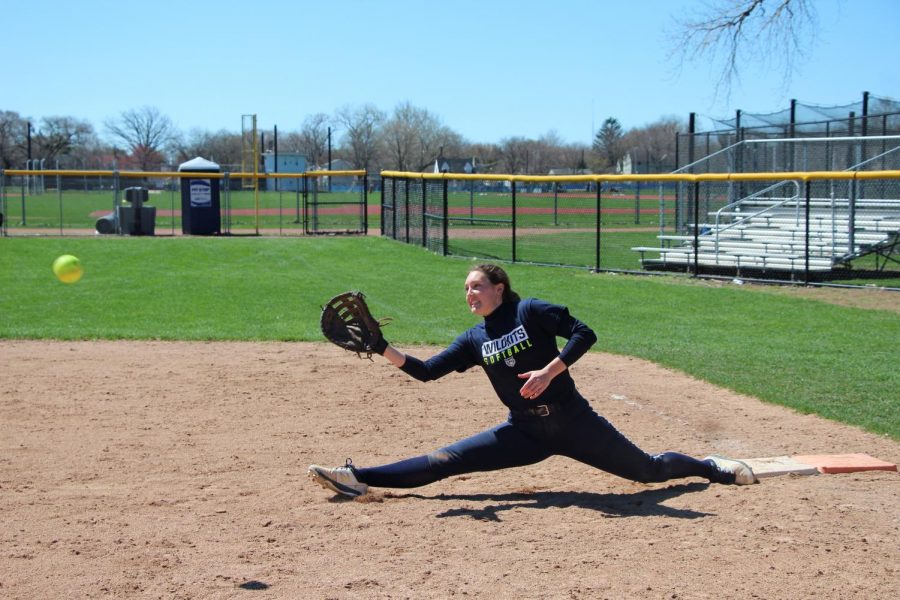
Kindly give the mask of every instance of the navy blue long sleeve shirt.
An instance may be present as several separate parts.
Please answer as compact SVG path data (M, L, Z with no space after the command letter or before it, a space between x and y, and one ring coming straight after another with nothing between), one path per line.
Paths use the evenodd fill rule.
M463 371L479 364L483 368L500 400L511 410L521 410L540 404L562 403L574 400L587 403L577 391L568 369L554 378L547 389L534 401L521 398L519 391L526 380L517 378L519 374L541 369L558 356L569 367L596 342L596 335L587 325L570 315L567 307L550 303L534 298L501 304L479 324L460 334L449 347L426 361L407 355L402 370L419 381L431 381L454 371ZM569 340L561 351L557 348L556 336Z

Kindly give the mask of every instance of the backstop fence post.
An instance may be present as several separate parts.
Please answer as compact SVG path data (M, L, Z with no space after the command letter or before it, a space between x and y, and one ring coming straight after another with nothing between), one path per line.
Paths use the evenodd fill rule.
M393 239L397 240L402 239L397 227L398 227L398 214L399 210L398 199L398 188L403 181L397 178L391 178L392 201L391 210L392 214L391 219L392 228L391 235ZM404 198L402 202L407 202Z
M310 182L310 178L303 178L303 187L301 197L302 201L303 225L303 229L306 234L309 234L308 207L308 203ZM312 182L315 186L317 180L313 178Z
M387 231L390 231L390 235L393 239L397 239L396 223L397 203L397 180L394 178L386 178L382 177L381 190L382 188L382 206L380 207L381 225L381 235L385 236ZM388 223L388 213L390 213L390 223Z
M553 222L554 226L558 226L558 196L559 182L554 181L552 185L553 185Z
M595 272L599 272L601 265L601 239L602 217L602 186L600 182L597 182L596 189L596 215L595 238Z
M422 246L427 248L427 222L426 218L427 208L427 180L423 178L421 179L422 185L422 203L421 207L422 229Z
M23 176L21 180L20 190L21 196L21 220L20 225L24 227L26 224L26 187L29 176Z
M693 238L694 254L693 277L699 277L699 188L700 182L695 180L693 187L693 210L694 214L693 223Z
M810 259L810 210L811 188L811 182L808 178L805 182L805 226L804 249L804 260L805 264L804 269L804 284L809 285Z
M410 218L409 214L410 202L410 180L408 176L404 181L404 217L405 239L406 244L410 242Z
M305 186L306 177L301 177L296 180L295 199L295 219L294 224L300 224L301 222L300 208L301 200L301 188ZM226 183L227 181L227 174L226 176Z
M57 165L57 173L55 177L57 190L59 209L59 215L60 223L59 228L61 237L63 234L63 221L64 217L63 210L63 197L62 190L61 177L58 172L58 163ZM136 217L139 219L140 215L139 213L136 213Z
M442 218L442 232L443 236L442 251L442 256L447 256L448 252L448 238L449 230L448 221L449 223L448 214L448 179L443 179L443 195Z
M114 191L113 198L113 214L116 216L115 221L115 231L118 235L123 233L120 221L117 217L119 213L117 208L120 204L120 175L118 170L115 170L113 174L113 187Z
M223 226L223 233L230 236L231 230L231 207L230 172L226 171L223 174L223 181L222 185L224 189L222 194L224 198L224 212L225 216ZM299 222L299 213L298 215L298 224ZM173 220L173 229L174 227L174 218Z
M851 253L855 252L855 230L856 208L858 193L858 187L856 178L849 181L848 200L848 223L847 227L848 243L847 253Z
M517 257L516 252L517 241L516 239L517 211L516 192L517 194L516 183L514 179L511 183L512 223L512 262L516 262Z
M635 217L634 224L639 225L640 223L640 214L641 192L641 181L635 181ZM648 162L649 165L649 159Z
M367 173L363 175L363 197L362 201L363 223L363 235L367 235L368 231L368 179Z
M0 236L6 237L7 233L6 214L7 216L5 185L6 177L2 168L0 168Z
M474 201L475 179L469 181L470 185L469 194L469 218L470 226L474 221Z

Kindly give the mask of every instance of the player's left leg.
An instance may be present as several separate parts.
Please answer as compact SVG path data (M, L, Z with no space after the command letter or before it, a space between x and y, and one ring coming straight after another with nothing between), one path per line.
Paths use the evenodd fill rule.
M712 458L701 460L676 452L666 452L654 455L648 454L632 442L601 416L590 410L571 421L564 433L555 439L555 450L559 453L629 480L647 483L695 476L705 478L714 483L753 483L755 479L747 466L740 462Z

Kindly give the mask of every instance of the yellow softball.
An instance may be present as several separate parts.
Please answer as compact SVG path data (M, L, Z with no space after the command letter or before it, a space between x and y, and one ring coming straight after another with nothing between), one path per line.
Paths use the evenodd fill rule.
M53 263L52 269L54 274L61 282L68 283L76 283L81 279L84 273L84 269L80 260L76 257L72 255L61 255Z

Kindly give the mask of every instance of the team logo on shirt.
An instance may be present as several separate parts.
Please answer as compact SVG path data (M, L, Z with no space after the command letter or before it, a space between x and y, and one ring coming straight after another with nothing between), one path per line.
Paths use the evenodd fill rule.
M482 344L482 350L483 364L490 365L502 360L510 367L514 366L516 363L514 355L528 348L532 347L529 337L524 327L521 325L509 333L499 338L487 341Z

